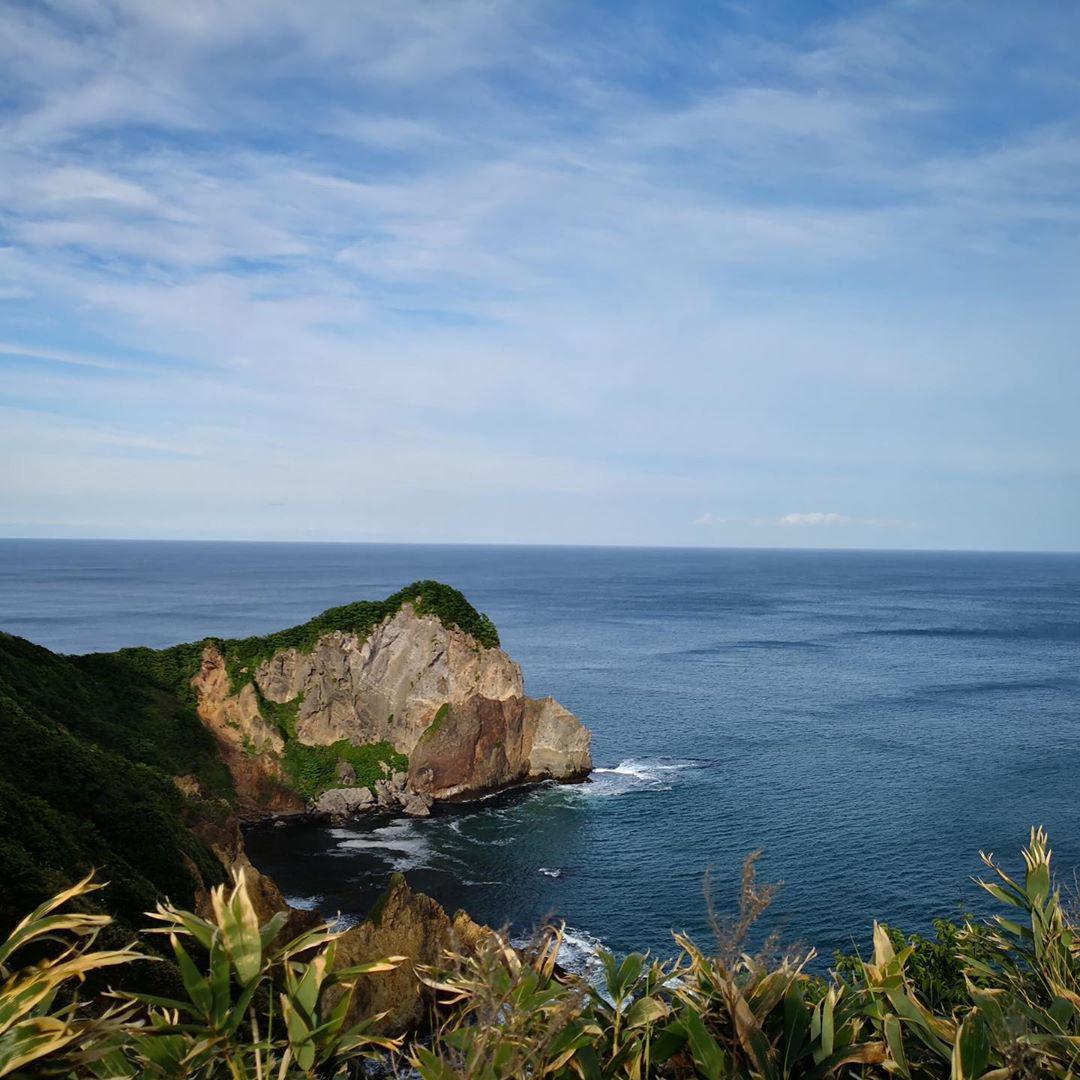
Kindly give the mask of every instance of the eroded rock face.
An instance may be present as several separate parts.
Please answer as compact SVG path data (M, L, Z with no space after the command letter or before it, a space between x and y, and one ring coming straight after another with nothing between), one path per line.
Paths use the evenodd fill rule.
M286 649L259 667L254 675L260 691L270 701L285 703L303 695L298 711L297 734L301 741L315 746L345 738L359 744L386 740L407 756L442 704L463 701L475 694L496 700L524 696L521 668L501 649L484 649L470 636L457 629L448 629L436 617L419 615L408 602L392 617L377 626L366 640L336 631L322 637L310 654Z
M206 819L192 826L192 832L212 849L229 876L243 871L251 899L261 924L266 922L280 911L287 911L289 918L283 930L283 941L295 936L319 923L319 913L295 909L288 905L275 881L254 867L247 856L238 819L231 815L219 824ZM212 918L213 914L209 892L206 888L199 888L196 898L196 912L205 918Z
M434 899L410 889L402 875L394 874L386 893L369 919L351 929L338 940L336 964L350 966L396 955L407 958L395 971L364 976L359 979L349 1018L349 1023L382 1011L388 1013L379 1024L380 1030L394 1034L418 1028L426 1018L429 992L420 982L414 970L417 965L437 965L443 962L446 950L464 953L473 952L488 930L460 911L451 918Z
M251 673L254 681L233 695L223 657L213 645L205 648L201 670L193 681L203 722L213 731L237 786L244 815L302 809L302 801L285 787L281 764L284 742L279 731L259 714L259 696L278 704L296 702L296 737L308 746L328 745L344 738L356 746L386 741L410 760L409 772L377 780L370 800L354 787L355 775L350 766L338 767L334 788L323 793L314 808L336 820L370 806L422 815L439 799L466 799L510 785L544 779L571 780L583 778L591 768L588 732L574 716L550 697L537 701L525 697L521 669L501 648L483 648L473 637L405 604L395 614L377 625L366 639L336 630L322 636L311 651L282 650Z
M528 728L531 734L528 759L528 779L533 780L546 778L559 779L575 779L585 777L592 769L590 749L591 734L571 712L550 696L539 700L527 700Z
M203 651L200 670L192 680L198 698L198 713L203 723L213 734L223 759L230 770L237 792L237 808L246 819L270 814L303 812L305 802L283 783L280 756L285 744L279 732L261 716L254 688L250 683L237 694L232 694L224 659L217 648L208 645Z
M462 800L512 785L548 779L568 781L584 778L591 769L590 734L577 719L550 697L541 701L518 697L498 701L476 696L450 708L419 740L410 759L409 788L429 795L436 800Z

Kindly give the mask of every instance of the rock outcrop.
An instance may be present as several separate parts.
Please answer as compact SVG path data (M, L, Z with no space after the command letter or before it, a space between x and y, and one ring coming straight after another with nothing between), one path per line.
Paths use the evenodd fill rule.
M201 667L190 683L197 693L199 718L214 737L220 753L232 776L237 794L237 809L246 818L285 813L300 813L305 809L305 801L284 783L281 759L285 744L280 732L261 715L254 686L250 682L237 693L232 691L224 657L215 645L203 648Z
M322 637L308 653L291 648L278 653L255 670L254 680L265 699L282 704L299 699L296 737L310 745L326 745L343 738L355 743L389 742L408 756L442 704L454 705L476 696L497 701L525 697L520 667L500 648L483 648L473 637L456 628L448 628L435 616L417 614L414 605L406 602L395 615L379 624L367 637L334 631Z
M464 800L512 785L548 779L571 781L584 778L590 770L589 734L577 718L551 698L536 700L525 697L521 668L503 650L422 609L423 595L416 595L372 626L356 632L334 627L303 646L282 648L242 671L243 686L227 664L228 643L204 645L200 670L192 681L202 722L213 732L236 785L241 812L250 817L311 809L336 821L367 808L382 808L423 816L438 800ZM386 747L409 760L408 772L363 778L349 762L340 760L307 804L288 769L290 740L303 747ZM288 729L270 720L273 709L289 712Z
M388 889L368 919L350 930L337 941L337 964L344 966L359 964L397 955L407 958L392 972L362 977L358 982L350 1014L350 1021L385 1012L379 1029L394 1034L415 1029L425 1021L428 1011L429 993L417 977L415 966L433 966L444 962L446 951L468 953L474 950L488 930L460 911L451 918L433 898L412 891L401 874L394 874Z
M410 758L410 788L439 800L461 800L517 784L549 779L568 781L584 778L591 769L589 733L571 713L549 697L540 701L518 697L496 700L475 696L450 707L440 719L432 723L418 742Z

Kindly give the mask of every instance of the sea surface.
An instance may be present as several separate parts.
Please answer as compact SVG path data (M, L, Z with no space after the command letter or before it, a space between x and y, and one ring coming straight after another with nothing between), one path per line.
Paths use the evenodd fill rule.
M1080 556L1061 555L283 544L0 541L0 627L62 652L78 652L266 632L301 621L331 605L389 594L414 579L434 577L457 586L496 621L505 647L523 666L530 695L554 694L593 730L596 773L588 785L540 787L421 820L374 818L335 829L304 825L251 830L249 851L295 901L355 919L367 911L394 869L449 907L521 933L551 914L565 919L577 944L670 952L672 928L709 938L705 875L719 916L732 909L744 856L761 848L760 876L784 883L769 919L788 939L815 946L823 957L867 942L873 917L910 929L925 929L933 918L987 907L969 878L980 871L979 849L993 850L1012 868L1031 824L1049 827L1062 884L1071 889L1080 860Z

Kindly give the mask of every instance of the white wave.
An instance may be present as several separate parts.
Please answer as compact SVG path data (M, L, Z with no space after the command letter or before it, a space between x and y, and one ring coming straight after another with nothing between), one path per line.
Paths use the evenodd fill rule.
M607 768L597 768L592 771L597 774L608 774L634 777L641 780L647 780L655 778L641 766L631 761L627 761L615 767Z
M600 939L584 931L569 926L564 928L562 943L558 955L558 961L567 970L582 976L592 983L598 982L603 975L603 967L598 954L605 947Z
M363 835L360 830L347 828L332 828L328 830L328 835L333 839L348 839Z
M585 931L564 925L561 945L558 954L558 963L567 971L581 976L594 985L599 985L603 979L603 966L598 954L605 946L601 940ZM520 950L528 947L532 939L524 936L514 936L510 942L513 947Z
M699 762L659 759L632 759L626 759L612 767L600 767L593 770L594 779L592 785L583 785L583 791L612 794L643 788L655 790L670 790L673 779L682 771L701 767Z
M554 878L558 878L562 876L562 868L555 868L539 867L538 872L543 875Z
M289 906L298 910L309 911L318 909L323 902L323 898L319 896L300 896L286 895L285 900Z
M430 844L425 837L417 833L414 823L410 819L374 829L368 834L347 833L348 838L339 841L333 854L350 854L354 852L373 852L386 853L394 870L399 871L423 868L430 854Z

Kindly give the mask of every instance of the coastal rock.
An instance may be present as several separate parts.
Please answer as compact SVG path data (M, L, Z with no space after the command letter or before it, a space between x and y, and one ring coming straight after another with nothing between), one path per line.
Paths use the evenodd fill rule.
M362 636L336 629L320 635L309 649L286 648L254 666L251 681L234 693L222 653L214 643L205 647L199 672L193 680L200 718L214 734L237 788L239 808L244 817L302 811L305 801L289 790L283 768L286 722L300 744L323 747L344 740L358 748L384 742L409 759L409 771L394 771L382 761L382 777L374 781L372 804L324 791L314 809L336 819L368 806L420 815L429 811L433 800L472 798L511 785L548 779L581 780L590 771L589 733L572 714L552 699L526 699L521 669L501 648L482 646L476 638L407 602ZM350 788L357 780L357 768L341 760L335 766L332 792ZM263 717L268 703L295 709L279 729Z
M403 797L402 808L405 814L410 816L423 817L429 816L433 800L429 794L415 793L408 793Z
M590 734L576 718L551 698L539 701L518 697L495 701L477 695L446 711L438 723L433 723L416 746L411 757L409 788L438 800L465 799L512 785L550 779L569 781L583 779L591 769Z
M253 685L249 683L234 695L223 656L216 646L208 645L203 649L199 671L190 682L197 695L197 712L204 725L213 735L220 753L232 776L237 795L237 807L243 817L250 819L278 813L301 813L305 808L304 800L283 783L280 756L285 745L280 733L262 717Z
M349 788L334 788L324 791L314 803L314 811L329 818L332 823L339 824L352 815L372 808L375 802L375 797L367 787L351 787Z
M349 966L396 955L407 959L393 972L363 976L359 979L349 1016L350 1023L375 1013L387 1013L378 1026L381 1031L395 1034L417 1028L426 1018L431 992L420 983L414 970L417 965L436 965L443 961L446 950L471 953L490 931L459 911L452 918L433 898L412 891L401 874L394 874L387 890L368 919L345 933L337 942L337 964Z
M310 652L285 649L258 667L254 678L263 697L281 704L302 696L297 715L297 736L309 745L325 745L343 738L357 744L388 741L400 752L408 755L440 706L477 695L496 700L524 695L521 669L502 649L481 647L474 638L458 629L447 627L435 616L418 614L411 603L405 603L396 614L382 622L364 639L337 630L322 636Z
M403 788L395 784L392 779L377 780L375 786L375 797L379 807L385 809L392 809L400 805Z
M526 707L528 716L527 727L531 733L528 755L528 779L533 780L547 778L561 780L583 778L592 768L590 750L591 734L571 712L550 696L537 701L528 699Z
M192 832L211 848L226 871L227 878L233 874L243 872L250 896L260 923L265 923L281 910L287 912L289 917L283 932L286 939L304 932L319 922L318 913L294 909L288 904L274 880L261 872L250 862L245 849L239 820L231 815L219 823L204 819L191 826ZM202 887L197 891L195 905L197 913L206 918L213 916L208 888Z

